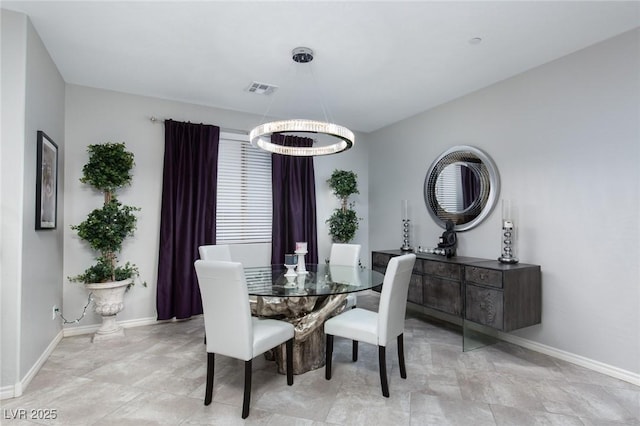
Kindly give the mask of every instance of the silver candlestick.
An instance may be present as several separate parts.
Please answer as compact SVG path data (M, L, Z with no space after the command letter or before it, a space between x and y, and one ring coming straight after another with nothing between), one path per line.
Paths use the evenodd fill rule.
M498 259L501 263L514 264L519 262L518 258L516 256L516 231L513 218L514 212L510 200L502 200L502 224L501 255Z
M513 264L518 263L518 259L515 255L513 248L513 240L515 236L515 231L513 223L509 220L503 220L502 249L502 255L497 259L503 263Z
M402 251L410 251L412 250L410 244L410 230L409 232L410 226L410 219L403 219L403 244L401 248Z

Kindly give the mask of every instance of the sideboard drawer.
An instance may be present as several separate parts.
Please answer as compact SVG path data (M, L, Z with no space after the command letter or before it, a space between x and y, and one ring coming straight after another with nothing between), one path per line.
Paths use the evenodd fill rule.
M386 267L377 266L373 266L372 269L373 270L378 272L384 275L386 271Z
M387 265L389 261L393 256L388 254L376 252L372 252L372 263L373 269L378 271L384 273Z
M440 277L452 279L456 280L460 280L461 276L461 267L460 265L442 262L438 262L429 260L423 260L422 263L423 273Z
M465 312L465 318L474 322L488 326L499 330L503 330L504 311L503 292L499 290L490 289L467 284L465 288L466 289Z
M504 287L502 281L503 274L501 271L482 268L477 267L465 266L465 280L468 282L500 288Z
M462 309L461 282L425 275L423 278L423 302L424 306L461 317Z
M420 259L416 259L413 270L414 275L415 274L422 274L424 269L423 266L423 262L425 262L424 260Z
M423 301L423 295L422 276L420 275L412 274L408 290L407 300L414 303L422 305Z

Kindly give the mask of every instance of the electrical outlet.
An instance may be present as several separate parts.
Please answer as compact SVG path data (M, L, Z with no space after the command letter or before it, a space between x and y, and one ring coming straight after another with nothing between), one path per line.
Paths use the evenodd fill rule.
M58 313L58 308L54 305L52 307L52 320L55 320L56 319L57 311Z

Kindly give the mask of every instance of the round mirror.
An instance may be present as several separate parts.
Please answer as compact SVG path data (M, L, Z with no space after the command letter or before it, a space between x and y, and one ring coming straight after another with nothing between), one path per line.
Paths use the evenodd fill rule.
M495 206L499 192L499 176L494 163L485 153L475 147L467 146L456 146L444 152L433 162L426 176L424 187L425 200L428 211L438 225L446 229L446 220L452 220L455 231L463 231L473 228L486 218Z

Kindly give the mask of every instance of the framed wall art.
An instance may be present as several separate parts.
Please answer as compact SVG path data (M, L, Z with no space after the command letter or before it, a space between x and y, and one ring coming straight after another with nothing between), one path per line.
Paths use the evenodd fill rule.
M43 131L37 131L37 166L36 189L36 217L35 230L51 229L55 229L57 222L57 213L58 159L58 147L53 140L46 135Z

